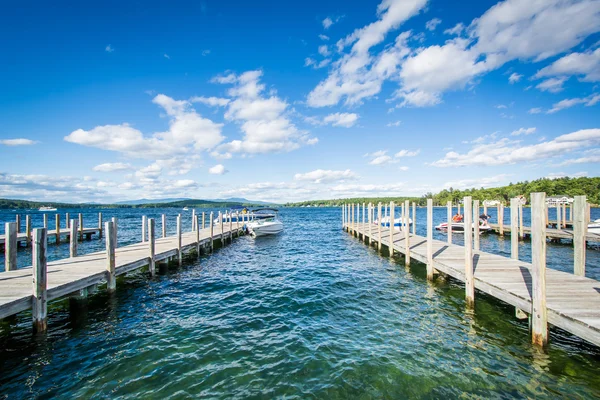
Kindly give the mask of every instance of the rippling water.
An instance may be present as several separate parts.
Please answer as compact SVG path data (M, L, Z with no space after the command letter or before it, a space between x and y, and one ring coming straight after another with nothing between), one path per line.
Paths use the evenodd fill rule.
M24 314L0 325L0 393L10 398L50 397L139 398L278 398L455 398L466 392L485 398L541 397L600 397L600 351L563 331L552 330L550 348L545 354L530 346L527 323L514 319L514 309L478 292L475 312L465 313L463 285L450 279L427 283L423 265L414 264L408 272L399 260L391 261L340 230L340 209L284 209L282 215L286 229L284 235L255 239L244 237L206 257L151 280L142 272L120 279L113 297L101 290L85 303L57 302L50 307L49 334L32 337L30 316ZM120 243L137 241L141 210L119 210ZM549 246L549 266L568 270L573 255L570 246ZM483 239L482 248L499 252L511 251L509 242L492 235ZM599 274L598 250L588 250L588 276ZM85 242L86 249L102 248L102 241ZM54 246L53 257L61 257L64 246ZM528 241L520 245L527 258ZM438 210L436 219L445 216L445 210ZM26 261L27 253L22 251L19 258Z

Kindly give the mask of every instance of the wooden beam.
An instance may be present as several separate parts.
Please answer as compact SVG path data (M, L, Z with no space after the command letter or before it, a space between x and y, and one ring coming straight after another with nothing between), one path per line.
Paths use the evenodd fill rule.
M410 227L409 223L410 217L409 218L410 212L410 204L409 200L405 200L403 211L404 211L403 220L403 227L405 243L405 266L408 267L410 266L411 257L410 252Z
M473 214L474 238L474 250L479 252L480 248L480 238L479 219L480 211L479 200L474 200L473 203Z
M100 240L103 236L103 217L102 212L99 212L98 215L98 222L99 238Z
M197 257L200 258L200 252L201 254L200 247L200 229L198 229L199 227L199 218L201 218L197 215L195 216L196 220L196 226L197 228L195 232L196 232L196 245ZM239 226L239 218L238 220L238 228Z
M523 205L521 201L518 202L519 223L519 238L522 240L524 237L524 233L523 214Z
M558 202L556 205L557 224L557 229L561 229L562 226L561 221L561 217L562 215L561 210L561 206Z
M177 217L177 234L176 232L177 238L177 248L178 260L179 266L181 266L183 261L182 256L183 258L182 249L182 230L181 215L180 213Z
M33 324L34 330L38 332L45 332L47 329L47 260L46 256L47 238L47 230L44 228L38 228L33 230L33 248L32 252L33 268L33 274L32 272L33 282L32 311Z
M575 196L572 210L573 220L573 234L574 256L574 274L580 276L585 276L586 252L586 242L585 238L587 233L586 210L586 196Z
M114 248L117 248L118 246L118 234L117 236L118 228L118 221L117 217L112 217L112 221L113 225L111 231L114 237L113 238Z
M155 222L154 218L150 218L147 220L148 230L149 254L149 271L151 276L155 276Z
M447 242L448 244L452 244L452 224L453 212L452 201L448 201L447 204Z
M5 250L5 271L11 271L17 269L17 222L10 222L5 224L5 244L4 242Z
M377 221L378 227L378 251L381 252L382 246L381 242L382 236L382 222L381 224L382 218L382 205L380 201L378 204L378 217Z
M504 206L501 202L497 207L497 211L499 228L499 234L500 236L504 236Z
M518 260L518 223L519 205L518 207L519 200L516 198L510 198L510 210L511 232L511 258L517 260Z
M16 228L17 234L21 232L21 218L20 214L16 214L15 220L16 224Z
M210 227L209 225L210 233L210 250L212 253L214 246L214 229L213 216L213 212L211 212L209 217L209 221Z
M192 209L192 232L196 231L196 210L194 209Z
M413 202L412 205L412 224L413 222L412 229L413 235L416 235L417 216L416 213L416 202Z
M117 235L116 230L118 229L113 217L113 221L105 222L106 240L106 250L107 260L106 269L107 291L112 292L116 289L116 279L115 270L116 262L115 251L117 246L116 239Z
M80 213L78 215L78 222L79 236L79 240L83 241L83 215L84 214Z
M204 212L202 212L202 229L205 229L205 219L206 213Z
M472 225L473 223L472 218L473 214L472 209L472 196L466 196L463 201L464 211L464 231L465 277L465 287L466 305L471 308L474 306L475 298L474 300L475 292L473 262L473 230Z
M70 257L72 258L77 257L77 246L78 238L77 240L78 230L78 220L72 219L70 223Z
M68 230L70 227L70 213L66 212L68 213L65 213L66 229Z
M45 213L43 215L43 228L45 228L48 232L48 215L49 214Z
M370 201L368 208L369 207L368 226L369 232L369 236L368 240L369 242L369 246L371 245L373 241L372 236L373 216L373 205Z
M146 229L148 223L148 219L146 215L142 216L142 229L141 234L142 238L141 241L142 243L146 242L147 238L147 234Z
M55 216L56 237L55 240L56 244L58 244L61 242L60 233L61 228L60 225L60 214L57 213Z
M537 345L544 346L548 343L548 324L546 302L546 227L544 215L545 197L545 193L531 193L531 206L532 220L531 224L532 234L531 248L532 256L532 301L531 320L532 342Z
M395 204L392 200L389 205L390 214L389 219L389 256L393 258L394 250L394 234L395 228L394 230L395 210Z
M31 224L31 217L30 215L26 215L26 242L28 246L30 244L32 239Z
M433 256L433 199L427 199L427 279L431 281L434 275Z
M167 227L166 216L167 215L163 214L161 216L161 221L162 237L165 238L167 237Z

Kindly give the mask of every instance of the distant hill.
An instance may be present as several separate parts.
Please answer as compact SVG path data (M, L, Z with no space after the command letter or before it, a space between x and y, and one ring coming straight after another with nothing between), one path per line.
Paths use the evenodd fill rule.
M233 202L245 204L262 205L275 205L276 203L254 200L250 200L243 198L228 198L224 199L214 199L210 201L221 202Z
M131 200L115 202L114 204L119 205L138 205L147 204L168 203L180 201L191 200L190 198L165 198L163 199L145 199Z

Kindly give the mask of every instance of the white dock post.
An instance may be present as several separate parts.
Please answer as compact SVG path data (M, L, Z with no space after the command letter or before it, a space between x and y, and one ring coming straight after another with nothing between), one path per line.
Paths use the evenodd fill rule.
M518 220L519 208L518 204L520 199L514 198L510 198L510 210L511 232L511 258L517 260L518 260Z
M56 244L59 244L61 242L60 231L60 214L57 213L55 216L55 226L56 236L55 240Z
M102 212L99 212L98 215L98 222L99 238L100 240L103 236L103 219Z
M73 218L70 222L70 257L73 258L73 257L77 257L77 243L78 221L74 219Z
M202 213L202 229L205 229L205 214L207 213L203 212Z
M389 223L389 233L390 235L388 240L389 246L389 256L393 258L394 250L394 227L395 205L393 201L391 201L389 207L390 212Z
M483 204L483 214L488 215L487 212L487 206L485 202Z
M479 212L480 208L479 204L479 200L474 200L473 203L473 214L474 236L474 250L479 252L480 248L480 239Z
M501 202L497 207L498 220L499 228L499 234L500 236L504 236L504 206Z
M549 205L547 204L545 204L545 223L547 227L549 224ZM530 214L531 212L531 206L530 208ZM530 217L531 219L531 216Z
M433 225L433 199L427 199L427 279L431 281L434 275L433 260Z
M196 245L197 257L200 258L200 229L198 229L199 225L199 217L200 216L196 215L196 226L197 228L195 232L196 232Z
M368 218L369 234L369 245L371 245L373 240L372 239L372 235L373 215L373 204L371 203L369 203L369 214Z
M381 242L382 234L382 222L381 224L382 218L382 214L381 216L382 210L382 205L380 201L378 204L378 217L377 221L378 227L378 251L381 252L382 246Z
M591 205L590 203L586 203L586 222L588 225L591 221Z
M472 207L472 196L466 196L463 201L464 211L464 238L465 260L465 284L466 306L472 308L474 305L474 295L475 297L473 262L473 243L472 214L473 216Z
M196 231L196 210L194 209L192 209L192 232Z
M229 241L231 244L233 235L232 237L233 222L232 220L233 216L230 210L229 217Z
M33 286L32 309L33 325L36 332L43 332L47 330L47 260L46 256L47 238L47 230L44 228L38 228L33 230L33 248L32 252L33 266Z
M113 241L113 243L115 250L118 246L118 238L117 234L118 230L118 221L117 217L112 217L112 220L113 226L111 231L114 236Z
M165 238L166 238L167 234L167 227L166 220L166 216L167 215L163 214L161 216L161 221L162 237Z
M460 216L461 212L461 205L459 201L457 204L457 212Z
M78 216L78 220L79 236L80 240L83 240L83 230L84 226L83 221L83 217L82 213L79 213Z
M30 244L32 239L31 224L31 219L30 215L26 215L26 242L28 245Z
M106 240L106 244L107 262L106 266L107 272L107 291L112 292L116 289L116 276L115 272L116 262L116 258L115 254L116 250L116 239L117 235L116 231L117 227L113 217L113 221L105 222Z
M573 217L573 234L574 256L574 275L585 276L586 252L586 236L587 232L586 211L586 196L575 196L571 214Z
M5 223L5 244L4 242L5 250L5 271L11 271L17 269L17 226L16 222L12 222L8 223Z
M568 207L568 220L569 222L573 222L573 210L574 204L569 204Z
M448 244L452 244L452 220L453 216L452 211L452 201L448 201L447 204L447 240Z
M345 227L345 207L342 205L341 209L342 213L342 228L344 231Z
M17 234L21 232L21 218L20 214L16 214L16 219L15 217L16 224L16 228Z
M564 204L562 207L562 215L563 227L566 228L567 226L567 216L566 211L568 204Z
M409 200L405 200L404 207L404 213L403 217L404 225L405 249L405 265L406 267L410 266L411 255L410 254L410 227L409 223L410 217L409 218L410 212L410 204Z
M148 219L146 215L142 216L142 231L141 236L142 234L142 238L141 242L143 243L146 242L147 236L146 228L148 223Z
M524 237L524 233L523 214L523 205L521 201L518 202L519 222L519 238L522 240Z
M155 276L155 219L150 217L147 221L148 229L149 253L149 271L151 276Z
M182 264L182 228L181 219L181 215L180 213L177 217L177 241L178 257L178 261L180 267Z
M365 226L366 216L365 212L366 206L365 202L363 202L362 209L362 225L361 229L362 233L362 237L363 241L365 241L366 235L366 228Z
M66 226L67 230L70 228L70 213L67 212L65 215Z
M561 229L561 214L562 216L561 210L561 206L558 202L556 206L557 224L557 229Z
M44 213L43 216L43 228L46 228L44 229L48 230L48 214Z
M532 277L532 307L531 314L532 342L537 345L542 346L546 346L548 339L548 326L546 302L546 228L544 217L545 193L531 193L531 210L532 216L531 229L532 243L531 241L532 263L531 273Z
M213 218L213 212L211 212L210 215L209 219L210 227L209 225L210 233L210 250L212 253L214 246L214 236L213 231L214 227Z
M417 222L416 213L416 202L413 202L412 205L412 229L413 235L416 235L416 226Z

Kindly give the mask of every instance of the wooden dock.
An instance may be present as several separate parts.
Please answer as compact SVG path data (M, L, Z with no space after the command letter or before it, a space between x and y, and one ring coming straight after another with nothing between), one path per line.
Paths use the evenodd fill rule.
M573 241L574 233L572 229L566 229L546 228L546 237L554 241L567 240ZM505 234L510 234L511 230L510 225L500 227L500 224L490 224L488 225L497 233L499 233L501 228ZM585 240L590 243L600 243L600 234L590 233L586 233ZM523 237L531 237L531 227L524 226L522 232Z
M195 252L199 255L205 251L212 251L215 240L224 245L242 233L243 223L213 224L213 216L211 212L207 228L202 214L202 223L196 215L191 232L182 233L181 216L177 220L177 234L167 238L163 215L163 238L155 238L155 219L144 219L144 225L142 242L122 247L117 247L116 220L105 223L107 250L50 262L45 260L46 233L43 228L33 230L33 265L0 273L0 318L4 318L32 308L34 327L41 332L46 329L46 312L47 302L62 298L74 296L79 297L87 295L87 290L105 282L109 291L115 290L115 277L148 265L150 276L155 274L155 265L177 259L180 265L185 254ZM71 246L77 242L71 239Z
M585 277L585 248L579 239L575 247L574 274L545 268L545 224L542 205L534 222L540 228L533 231L532 248L532 264L518 260L517 246L512 246L513 256L508 258L479 250L478 236L468 230L463 233L466 242L473 246L460 246L452 243L452 234L447 241L433 240L432 209L430 202L427 221L428 232L427 237L417 236L414 223L411 231L399 231L374 223L382 218L382 206L362 205L362 221L360 217L361 205L347 205L342 207L343 226L346 231L381 250L383 246L393 253L404 254L406 266L410 265L411 259L426 264L428 279L433 279L434 271L445 274L465 283L465 291L467 307L475 302L475 288L515 307L517 316L523 318L529 317L533 342L542 346L547 344L547 324L561 328L595 345L600 347L600 282ZM402 218L408 218L410 208L408 204L402 206ZM464 199L468 206L465 215L472 214L470 199ZM415 208L413 203L413 219L415 223ZM390 205L390 214L393 214L393 205ZM517 243L517 235L514 236L513 243ZM580 220L583 224L584 217L582 212ZM585 205L585 198L581 204Z

